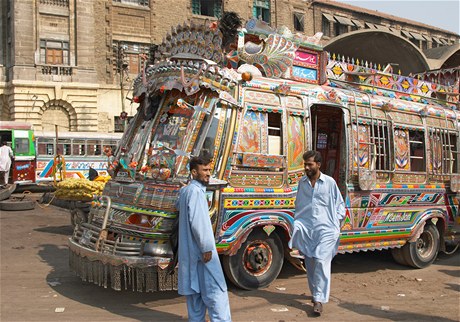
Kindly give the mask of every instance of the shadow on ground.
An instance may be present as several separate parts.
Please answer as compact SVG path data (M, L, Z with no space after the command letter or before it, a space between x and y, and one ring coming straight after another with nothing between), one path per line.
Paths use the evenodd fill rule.
M147 320L168 321L185 321L182 316L155 310L155 306L156 302L161 301L161 305L175 304L182 301L185 309L185 299L179 296L176 291L151 293L144 293L129 291L115 291L109 288L105 289L89 283L82 282L70 269L68 263L68 249L58 247L55 245L46 244L38 246L41 248L38 253L42 260L48 264L52 269L45 279L53 290L62 296L83 304L108 311L119 316L145 321ZM41 228L35 230L54 233L63 227L48 227L45 229Z

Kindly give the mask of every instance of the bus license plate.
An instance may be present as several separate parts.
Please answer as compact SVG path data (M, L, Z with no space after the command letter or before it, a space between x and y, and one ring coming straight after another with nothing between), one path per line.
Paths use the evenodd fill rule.
M90 242L92 235L92 231L88 230L89 229L84 229L82 235L79 240L79 244L87 246Z

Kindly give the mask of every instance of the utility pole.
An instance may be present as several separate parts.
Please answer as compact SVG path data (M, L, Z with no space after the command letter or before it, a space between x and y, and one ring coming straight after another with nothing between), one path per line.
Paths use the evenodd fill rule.
M122 111L120 117L123 123L123 130L125 130L126 126L127 114L125 110L125 106L124 83L124 78L128 71L128 64L125 59L125 50L124 46L121 42L117 42L119 43L113 48L116 52L116 69L119 76L119 81L121 97L121 103Z

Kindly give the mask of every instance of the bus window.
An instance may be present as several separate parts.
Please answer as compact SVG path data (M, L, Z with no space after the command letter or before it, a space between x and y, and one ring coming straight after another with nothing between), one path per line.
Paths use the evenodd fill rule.
M425 158L424 132L419 130L409 130L409 135L410 157L410 171L422 172L426 171Z
M85 155L86 153L86 149L85 140L75 139L73 140L72 149L73 150L72 153L74 155Z
M86 141L87 151L87 155L96 155L96 151L97 141L95 140L88 140Z
M58 153L62 154L63 155L71 155L71 141L68 139L61 139L59 140L58 149Z
M14 153L17 155L24 154L28 155L30 150L29 136L29 132L28 131L20 130L15 130L14 133Z
M49 155L54 155L54 144L52 143L47 143L46 146L46 154Z
M390 140L388 126L387 121L380 120L378 123L373 126L371 133L371 138L370 136L371 141L375 146L376 154L375 156L376 160L375 169L378 171L389 171L391 168L391 163L389 157L388 157L390 149Z
M281 120L282 114L278 113L268 113L268 154L275 155L282 155L282 135Z
M450 137L451 157L450 172L453 173L459 173L459 159L460 153L458 143L458 136L455 134L451 134Z
M287 130L288 142L288 160L289 170L298 169L303 169L303 159L302 157L305 150L305 131L302 117L290 115L288 118L288 126Z
M14 142L15 150L15 154L28 154L29 152L29 139L27 138L15 138L15 144Z

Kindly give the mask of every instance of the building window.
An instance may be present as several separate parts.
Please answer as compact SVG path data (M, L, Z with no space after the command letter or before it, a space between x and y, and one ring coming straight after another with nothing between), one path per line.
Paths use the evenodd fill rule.
M260 19L270 24L270 0L254 0L253 5L253 16L257 18L262 18Z
M43 38L40 42L40 63L44 64L55 65L69 65L69 43L64 41L48 40L43 40Z
M294 24L294 29L297 31L304 32L304 15L305 14L296 12L293 14Z
M113 51L114 49L114 56L117 68L124 64L128 68L128 73L133 74L139 74L142 69L143 60L141 59L140 55L146 55L148 58L150 51L150 45L148 44L131 43L125 42L114 42Z
M220 0L192 0L192 13L195 14L206 16L215 17L220 18L222 13L222 1Z
M334 23L334 28L335 36L339 36L340 35L348 32L348 26L340 23Z
M115 2L127 4L139 5L140 6L149 7L149 0L112 0Z
M416 47L420 48L420 41L414 38L410 39L410 40Z
M323 34L325 37L329 37L331 36L330 29L330 22L327 18L323 16L322 19L322 30Z

